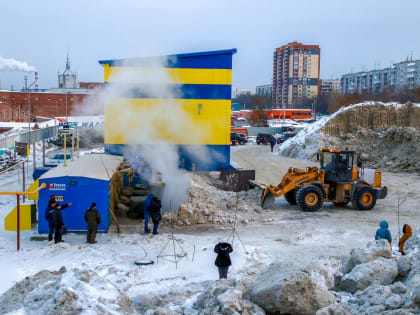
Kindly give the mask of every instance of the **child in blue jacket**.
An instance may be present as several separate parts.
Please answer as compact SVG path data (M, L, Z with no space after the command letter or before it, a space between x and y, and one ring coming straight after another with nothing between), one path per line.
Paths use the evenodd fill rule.
M384 239L388 240L391 246L392 241L391 234L388 228L388 222L384 220L380 222L380 228L376 231L375 240Z

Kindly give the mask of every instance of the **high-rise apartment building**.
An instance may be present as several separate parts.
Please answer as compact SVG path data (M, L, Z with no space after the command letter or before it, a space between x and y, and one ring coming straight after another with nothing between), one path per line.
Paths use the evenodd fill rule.
M385 90L392 91L398 91L405 88L413 89L420 86L420 60L409 60L397 63L396 63L389 67L382 69L351 73L343 75L341 80L342 92L344 94L348 94L357 93L361 94L366 93L375 95L380 93Z
M293 42L276 49L274 53L273 64L273 106L276 108L298 108L306 98L312 98L319 95L320 87L320 82L319 78L320 72L320 47L317 45L303 45L303 43Z

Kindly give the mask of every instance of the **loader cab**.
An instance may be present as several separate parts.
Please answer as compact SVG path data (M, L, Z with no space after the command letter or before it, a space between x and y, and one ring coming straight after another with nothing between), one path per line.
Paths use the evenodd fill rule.
M325 180L331 182L352 182L353 173L352 175L353 169L354 151L344 150L320 149L320 168L325 171Z

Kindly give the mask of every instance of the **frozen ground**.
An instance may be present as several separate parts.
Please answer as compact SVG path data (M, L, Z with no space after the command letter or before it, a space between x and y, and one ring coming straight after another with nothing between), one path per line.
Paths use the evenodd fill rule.
M162 227L160 236L154 237L141 235L140 233L99 235L97 245L86 245L84 235L65 235L65 244L55 245L48 245L46 241L32 242L28 238L36 232L22 232L22 252L16 253L16 233L4 231L3 218L15 205L14 197L0 196L0 293L4 292L16 282L43 269L54 271L65 265L67 270L75 269L87 271L93 271L129 297L134 299L145 294L151 295L155 294L166 295L168 302L176 303L176 299L185 300L199 292L207 280L217 279L217 272L213 263L215 258L213 247L218 240L225 239L230 235L229 225L200 225L180 227L176 228L176 237L188 254L188 258L183 258L176 269L173 263L163 260L154 265L138 267L133 264L135 260L145 258L154 260L168 239L169 227ZM321 211L314 213L303 213L294 206L288 205L282 197L276 203L276 208L262 214L254 213L257 220L247 224L241 224L237 230L248 252L246 254L238 240L234 242L233 267L230 276L239 279L248 274L256 272L271 261L291 261L304 263L318 257L341 256L349 253L350 249L357 247L363 248L368 241L372 240L380 220L388 220L393 238L397 235L397 197L408 198L401 208L401 225L408 222L415 230L420 224L418 213L420 176L413 174L383 173L383 182L389 189L389 196L384 200L380 200L372 211L363 212L354 210L349 207L338 208L326 203ZM244 146L232 147L232 160L246 169L255 169L258 181L271 184L277 184L289 166L302 167L315 164L311 162L286 158L269 153L269 146L248 145ZM0 191L11 190L20 187L16 182L15 173L10 173L6 176L0 176ZM76 282L68 281L61 284L70 287ZM172 253L174 248L170 245L165 253ZM181 297L167 292L180 292ZM73 275L68 271L67 276Z

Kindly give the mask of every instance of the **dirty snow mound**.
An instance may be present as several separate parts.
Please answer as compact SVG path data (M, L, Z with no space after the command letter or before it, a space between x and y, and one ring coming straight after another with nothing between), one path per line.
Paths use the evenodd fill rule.
M324 147L341 149L347 147L359 153L365 153L368 158L366 166L391 171L420 171L420 147L418 143L420 139L420 104L405 103L407 104L366 102L345 107L341 109L329 117L324 117L300 132L294 137L283 143L279 148L279 154L291 157L313 160L315 159L318 148Z
M67 271L63 266L59 271L55 272L43 270L32 276L28 277L17 283L0 297L0 313L5 313L19 311L25 314L79 314L85 311L89 311L99 314L125 314L132 313L132 308L130 300L117 288L110 282L101 277L93 271L74 269Z
M237 216L237 222L241 224L246 224L253 221L261 221L259 217L267 212L260 207L260 196L261 192L257 189L253 189L248 191L243 191L238 193L225 191L219 189L214 186L214 178L201 175L194 174L189 194L189 199L187 203L181 205L179 211L175 213L168 213L163 215L163 222L167 224L174 222L178 225L211 224L231 224L235 221L235 212Z

